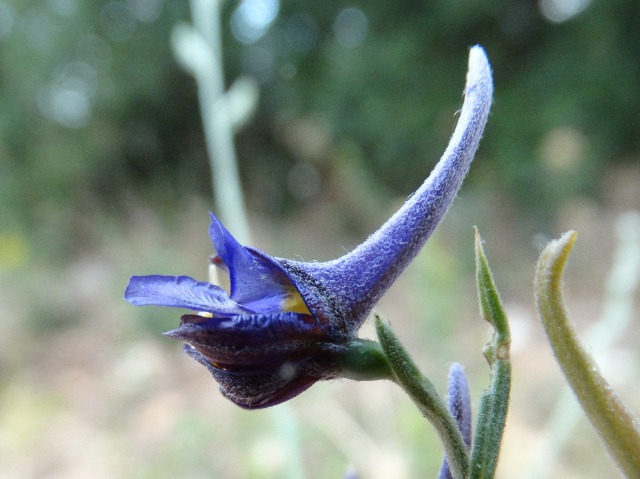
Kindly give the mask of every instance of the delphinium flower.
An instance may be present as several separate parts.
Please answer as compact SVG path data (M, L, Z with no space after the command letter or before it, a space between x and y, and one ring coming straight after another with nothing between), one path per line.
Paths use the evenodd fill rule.
M450 206L468 171L488 117L493 89L490 66L482 48L477 46L471 49L463 104L458 123L444 155L424 183L382 227L351 252L335 260L324 262L304 262L272 257L260 250L240 245L212 214L209 233L217 254L212 259L213 270L228 278L228 289L209 282L199 282L187 276L133 276L124 297L134 305L155 305L190 309L198 313L182 315L180 328L165 334L188 343L185 352L207 367L219 384L222 394L240 406L247 408L262 408L278 404L297 395L319 380L348 376L340 359L346 353L362 324L376 303L420 250Z

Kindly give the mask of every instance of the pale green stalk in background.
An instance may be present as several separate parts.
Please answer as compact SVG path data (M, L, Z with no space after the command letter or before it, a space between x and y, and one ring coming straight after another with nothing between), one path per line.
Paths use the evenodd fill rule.
M199 100L208 155L211 167L212 186L216 213L241 244L251 244L249 223L237 163L233 135L251 117L257 106L258 88L254 80L246 78L237 79L229 90L225 92L220 12L222 0L191 0L190 4L192 13L193 25L183 24L176 26L172 34L172 45L177 59L186 70L194 76L198 86ZM277 435L287 449L287 463L284 474L287 479L305 479L301 458L299 430L293 413L287 405L282 404L270 411L276 426Z
M257 100L257 88L253 82L242 78L232 86L229 92L225 92L222 46L220 27L221 0L191 0L193 26L183 24L176 27L173 32L172 43L177 59L194 77L198 86L199 100L208 155L211 165L212 186L216 207L216 211L222 221L242 244L250 244L250 237L248 223L233 141L233 132L250 117L255 108Z
M621 215L616 222L617 249L614 255L613 264L606 281L604 304L600 319L587 333L585 344L588 344L593 356L600 361L611 361L608 355L613 345L625 335L632 321L634 295L637 291L640 280L640 213L633 211ZM582 412L571 391L568 387L561 394L547 422L543 449L535 453L536 459L526 479L547 479L556 464L564 446L570 438L575 426L582 416Z
M640 422L623 402L601 374L596 364L581 344L568 318L563 296L563 273L571 250L577 236L576 232L570 231L557 240L550 242L543 251L536 267L535 290L538 311L555 356L566 378L590 421L602 439L611 455L627 478L640 478Z

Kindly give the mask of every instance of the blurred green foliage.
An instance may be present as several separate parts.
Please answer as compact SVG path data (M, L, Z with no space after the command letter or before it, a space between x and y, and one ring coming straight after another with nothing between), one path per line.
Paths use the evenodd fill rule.
M577 194L597 195L598 179L610 163L637 160L640 144L638 129L640 122L640 36L634 19L640 18L638 2L594 2L585 11L559 24L548 20L534 1L497 2L454 1L366 2L318 2L306 5L284 1L279 19L261 41L242 47L229 38L231 74L250 73L262 82L264 103L259 120L241 137L240 148L244 165L262 160L270 164L285 155L279 148L269 156L263 140L277 140L272 120L284 111L298 117L311 117L319 128L325 128L332 144L356 143L368 170L378 184L397 192L410 192L440 156L452 130L460 100L468 46L480 42L487 50L495 72L496 98L484 143L470 179L487 189L496 189L511 197L528 210L536 209L544 218L562 198ZM367 22L365 37L356 46L340 38L339 21L346 8L354 7L364 14ZM296 159L309 160L300 149ZM350 28L358 28L356 18Z
M547 215L562 198L576 193L596 195L600 176L611 163L637 161L640 145L640 96L637 92L640 81L640 4L634 0L586 3L586 10L559 24L545 18L536 2L523 0L508 2L445 1L281 2L277 18L259 38L239 42L228 24L239 2L225 2L225 54L229 81L243 74L257 78L261 87L261 104L255 120L237 137L241 166L252 208L275 215L315 197L317 184L298 186L296 174L307 172L321 184L347 150L379 190L407 194L441 154L451 131L459 105L468 46L480 42L487 50L495 71L496 101L472 180L482 189L496 190L517 200L521 206ZM208 195L209 185L194 82L177 68L169 47L170 30L178 20L188 20L188 5L183 1L139 0L92 2L65 0L30 2L0 1L0 224L19 229L37 225L45 231L72 234L68 213L100 206L126 211L130 191L164 207L186 190ZM294 170L300 163L311 168Z

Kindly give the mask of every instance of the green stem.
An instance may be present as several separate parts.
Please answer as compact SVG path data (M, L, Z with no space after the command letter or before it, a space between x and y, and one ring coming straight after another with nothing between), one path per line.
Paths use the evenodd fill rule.
M470 479L489 479L494 477L497 465L508 408L511 372L511 363L507 360L498 360L491 365L491 386L482 393L480 402L473 447L471 456Z
M494 477L497 465L508 408L511 380L510 347L511 338L508 322L483 249L480 236L476 228L475 232L476 276L480 307L483 318L494 326L494 335L491 342L485 346L484 354L491 368L490 386L482 393L471 456L470 479L489 479Z
M536 267L535 290L538 311L555 356L566 378L590 421L604 442L612 457L628 478L640 478L640 423L603 377L594 361L581 344L577 335L570 322L565 306L563 294L563 274L569 255L578 233L571 231L566 233L558 240L550 242L543 251Z
M386 355L394 380L410 397L424 416L435 428L443 444L452 476L456 479L465 479L469 471L469 456L463 438L443 399L439 396L434 386L419 370L406 350L394 334L388 322L375 314L377 336Z
M367 339L354 338L349 343L346 349L336 354L336 360L342 370L341 377L357 381L368 381L385 379L389 379L393 380L393 374L384 351L379 343Z

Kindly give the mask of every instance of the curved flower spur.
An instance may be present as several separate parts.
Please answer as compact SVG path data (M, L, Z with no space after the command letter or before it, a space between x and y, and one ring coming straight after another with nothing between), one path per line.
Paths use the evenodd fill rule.
M450 206L468 171L488 117L493 91L490 65L482 48L476 45L470 51L468 72L460 118L445 153L425 182L385 224L352 252L329 262L302 262L272 257L256 249L241 246L212 214L210 235L217 254L212 260L213 270L228 276L228 291L215 284L196 281L188 276L132 276L124 297L134 305L153 305L192 309L199 313L182 315L180 328L165 334L187 342L185 352L207 367L219 384L222 394L240 406L247 408L261 408L276 405L297 395L319 380L349 376L341 357L355 338L358 330L376 303L422 247Z

